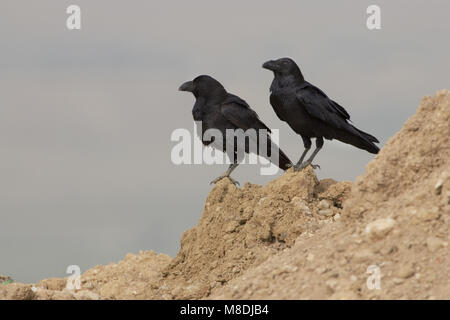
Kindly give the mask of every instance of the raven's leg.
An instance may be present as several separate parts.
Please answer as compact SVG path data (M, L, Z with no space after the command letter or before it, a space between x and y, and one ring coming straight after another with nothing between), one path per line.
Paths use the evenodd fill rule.
M317 137L316 140L316 148L311 155L308 160L303 163L300 165L300 169L302 169L310 165L315 169L321 167L318 165L313 165L312 162L314 158L321 149L323 146L324 142L323 137Z
M234 164L230 164L229 168L226 170L227 171L212 181L211 182L210 184L214 184L223 179L224 178L228 177L233 184L238 185L239 185L239 182L230 177L230 175L235 168L240 164L237 163L232 163Z
M295 166L294 164L294 171L297 171L301 169L301 165L306 155L310 149L311 147L311 139L307 137L304 137L302 136L303 141L305 150L303 152L299 160Z

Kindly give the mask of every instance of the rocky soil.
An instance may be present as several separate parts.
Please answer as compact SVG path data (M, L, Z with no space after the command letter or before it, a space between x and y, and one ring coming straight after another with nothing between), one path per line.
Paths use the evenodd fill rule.
M289 170L281 177L264 186L248 184L239 189L225 179L216 184L208 196L202 216L197 226L182 235L180 251L175 258L149 251L129 254L120 262L92 268L81 275L81 290L65 290L67 279L47 279L35 284L12 283L5 281L0 286L0 299L450 299L449 227L450 223L450 91L442 90L432 97L425 97L417 111L368 165L365 172L354 182L339 182L329 179L319 181L310 167L298 173Z

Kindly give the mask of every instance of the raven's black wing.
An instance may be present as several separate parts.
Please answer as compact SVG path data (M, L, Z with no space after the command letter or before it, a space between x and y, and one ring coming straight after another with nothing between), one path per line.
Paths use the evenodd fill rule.
M296 97L298 102L306 111L311 116L322 121L326 125L332 128L331 135L325 138L334 138L346 143L350 144L373 153L378 153L379 149L373 142L379 142L374 136L358 129L351 124L347 122L350 118L345 109L327 97L325 93L318 88L306 82L296 91ZM325 126L323 132L327 132Z
M256 129L265 129L271 132L271 131L259 118L256 112L250 108L250 106L242 99L234 95L230 94L223 102L221 106L221 112L223 116L237 127L243 129L244 131L251 128Z
M311 84L305 81L302 85L296 92L297 101L301 104L310 115L336 128L342 128L349 124L346 120L350 120L350 116L344 108L329 98L323 91Z

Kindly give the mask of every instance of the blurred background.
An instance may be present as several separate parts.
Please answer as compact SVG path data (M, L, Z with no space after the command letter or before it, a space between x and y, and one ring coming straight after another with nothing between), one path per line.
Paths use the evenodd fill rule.
M170 141L171 132L178 127L193 130L192 110L194 96L176 91L180 84L201 74L208 74L218 79L227 90L244 98L269 127L280 129L280 146L296 162L304 148L301 139L276 117L269 103L269 87L274 75L260 67L265 60L288 56L297 61L306 79L324 90L328 95L346 108L357 127L378 137L382 146L415 111L423 96L450 86L449 1L360 1L173 1L3 0L0 4L0 178L0 272L20 282L34 282L47 277L63 277L68 265L77 264L84 271L92 266L121 260L126 253L149 249L175 256L182 232L194 226L201 216L205 199L211 187L208 183L225 170L227 165L173 165L170 159L171 148L177 143ZM323 168L316 171L320 179L355 180L374 155L336 141L327 141L315 161ZM237 181L264 184L277 176L260 176L258 165L242 165L232 174ZM80 5L82 30L66 29L66 8L72 4ZM368 31L366 9L371 3L381 6L381 30Z

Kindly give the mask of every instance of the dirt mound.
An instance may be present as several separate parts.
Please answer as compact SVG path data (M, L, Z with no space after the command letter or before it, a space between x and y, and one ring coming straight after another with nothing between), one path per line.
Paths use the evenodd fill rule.
M207 296L212 290L225 284L230 280L246 272L248 268L258 265L277 252L293 245L298 236L304 233L313 233L323 224L331 221L340 214L345 195L350 193L351 184L347 182L338 183L330 180L320 183L310 167L299 173L288 171L282 178L271 182L264 187L248 184L241 189L237 188L227 180L220 181L213 189L207 199L203 216L196 227L186 232L182 237L180 252L165 271L168 282L172 280L183 281L183 285L172 291L173 298L199 298Z
M433 97L424 98L416 114L407 121L400 132L391 138L374 160L369 163L364 174L357 179L352 188L351 196L344 203L342 219L322 229L313 237L297 239L295 246L276 255L214 293L212 298L237 298L242 299L271 298L275 299L344 298L365 299L370 298L393 299L450 299L450 267L448 251L450 215L450 91L442 90ZM373 285L373 269L380 273L380 289L369 289L367 282Z
M0 288L0 299L197 299L201 298L232 299L382 298L450 298L449 287L450 266L448 256L450 209L450 92L445 90L424 99L417 112L385 146L354 184L329 179L318 181L311 167L297 173L291 170L265 186L246 184L241 188L237 188L227 180L220 181L212 190L207 198L203 214L197 226L183 234L180 251L174 259L150 251L127 255L123 261L105 266L97 266L85 272L81 278L81 289L73 291L65 289L67 279L47 279L33 286L19 283L4 284ZM368 276L380 274L380 289L368 289ZM371 277L369 283L377 287L379 283Z

